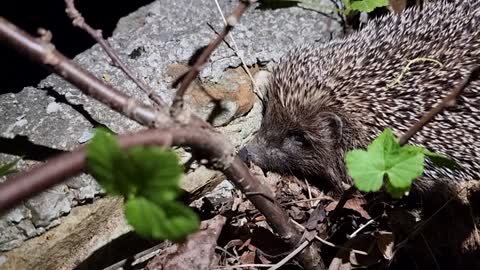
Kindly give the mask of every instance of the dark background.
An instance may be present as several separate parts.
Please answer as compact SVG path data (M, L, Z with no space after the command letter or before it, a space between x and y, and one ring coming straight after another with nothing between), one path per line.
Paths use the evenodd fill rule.
M91 47L94 43L92 38L80 30L73 27L65 12L65 4L63 0L0 0L0 15L32 34L36 34L36 30L40 27L51 31L53 35L52 41L58 50L70 58ZM4 45L0 44L0 94L21 91L22 87L35 85L49 74L44 68L30 61ZM88 23L95 28L101 28L105 38L110 36L120 18L153 1L154 0L76 0L76 7L83 15Z

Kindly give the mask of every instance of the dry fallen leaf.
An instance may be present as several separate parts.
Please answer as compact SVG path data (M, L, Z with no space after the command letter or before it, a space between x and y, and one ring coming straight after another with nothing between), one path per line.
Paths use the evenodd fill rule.
M383 231L379 231L376 236L377 238L377 245L380 251L385 259L390 260L392 259L394 254L393 250L394 246L394 236L392 232Z
M215 256L215 249L219 235L226 221L226 218L222 216L216 216L213 218L202 222L198 231L188 236L184 242L178 243L161 252L147 264L146 269L150 270L163 269L177 269L181 270L194 269L209 269ZM191 258L198 258L192 261Z
M350 209L355 211L360 214L360 215L366 219L371 219L370 215L366 212L362 206L362 205L366 203L365 199L361 197L353 197L355 198L350 199L345 203L344 208ZM324 209L328 212L330 212L334 210L338 202L337 201L333 201Z

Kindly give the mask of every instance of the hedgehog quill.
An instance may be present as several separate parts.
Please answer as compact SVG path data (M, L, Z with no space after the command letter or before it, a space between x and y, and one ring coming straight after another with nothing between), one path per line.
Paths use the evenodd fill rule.
M425 2L423 9L415 8L408 9L400 16L389 15L370 21L365 28L345 38L322 44L310 44L295 48L285 55L272 74L267 87L262 124L254 139L241 150L240 156L266 170L311 179L316 185L342 192L342 182L350 182L345 166L345 154L349 149L364 148L386 127L392 127L396 135L400 136L453 89L475 66L480 64L480 1L476 0ZM455 170L434 167L427 161L423 179L447 178L462 181L480 178L480 80L475 80L465 90L455 106L441 113L412 138L411 143L445 155L456 161L461 167ZM400 79L399 76L410 61L417 59L431 59L435 61L416 61ZM399 78L398 83L391 83Z

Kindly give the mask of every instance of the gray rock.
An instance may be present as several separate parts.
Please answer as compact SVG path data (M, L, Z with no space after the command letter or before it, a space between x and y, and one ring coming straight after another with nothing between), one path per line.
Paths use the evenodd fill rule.
M37 230L33 224L30 220L22 220L18 225L17 227L22 230L23 235L24 235L28 238L30 238L37 235Z
M0 235L0 251L7 251L17 247L20 246L26 237L25 236L18 227L19 226L12 226L8 225L6 221L0 220L0 231L2 232Z
M70 212L71 208L71 203L68 197L68 187L62 184L52 188L29 200L24 205L30 210L32 217L31 222L37 227L46 227L50 225L52 221L53 221L61 215L65 214Z
M54 102L52 102L48 104L46 109L46 113L48 114L57 112L62 110L62 106L58 103Z
M30 212L27 208L22 205L20 206L15 208L10 210L10 211L5 214L4 219L9 224L16 224L20 223L23 219L32 217Z
M88 200L92 200L96 196L104 194L102 187L91 177L87 175L83 174L70 180L65 183L70 190L70 191L74 196L74 200L82 203Z
M27 136L29 140L37 144L63 150L73 150L77 145L77 141L81 136L83 131L93 126L82 115L66 104L54 103L54 98L48 95L47 90L44 90L31 87L27 87L19 93L15 94L6 94L0 96L0 114L3 118L0 122L0 136L4 138L13 138L17 135ZM53 103L57 104L53 107L62 109L56 111L51 109L52 104L49 111L47 107ZM5 160L0 158L0 163Z

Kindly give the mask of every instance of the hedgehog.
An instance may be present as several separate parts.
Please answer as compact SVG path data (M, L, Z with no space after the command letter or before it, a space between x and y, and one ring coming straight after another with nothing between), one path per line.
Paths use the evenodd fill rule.
M240 157L259 166L264 170L310 179L315 185L339 192L343 191L343 183L352 183L346 171L345 158L347 150L364 148L386 128L391 127L398 138L467 76L475 66L480 65L480 0L461 0L449 1L441 0L434 3L426 1L423 8L413 7L406 10L400 15L388 15L371 20L363 29L346 37L321 44L308 44L297 47L288 52L273 71L267 84L261 126L253 138L240 152ZM480 82L477 78L464 90L456 105L438 115L411 139L409 143L422 146L432 151L445 155L460 165L455 169L435 167L427 159L424 174L420 179L453 179L457 182L480 178ZM403 72L408 65L408 72Z

